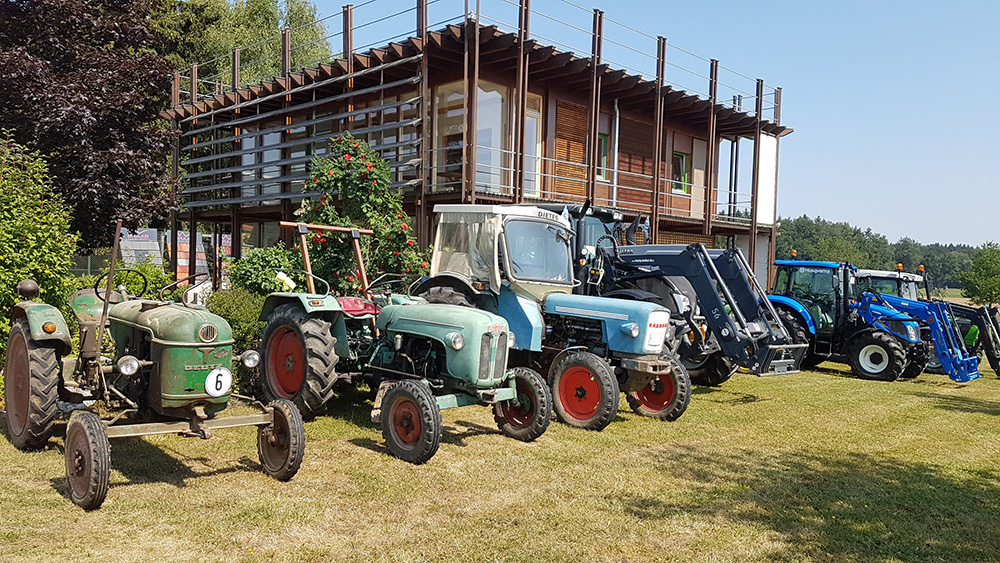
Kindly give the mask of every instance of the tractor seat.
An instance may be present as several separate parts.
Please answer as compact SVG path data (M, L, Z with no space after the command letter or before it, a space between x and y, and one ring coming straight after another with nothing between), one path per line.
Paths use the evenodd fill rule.
M353 318L361 317L369 315L377 315L381 309L377 305L369 301L355 297L339 297L337 300L341 308L346 315Z

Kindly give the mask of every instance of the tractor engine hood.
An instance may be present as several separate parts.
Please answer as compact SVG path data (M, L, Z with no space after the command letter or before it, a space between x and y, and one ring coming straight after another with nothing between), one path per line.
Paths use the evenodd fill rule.
M151 332L153 338L168 343L192 343L203 342L218 345L232 344L232 330L229 324L221 317L210 312L206 309L189 307L180 304L146 300L131 300L114 305L109 312L109 317L112 323L125 323Z
M610 298L570 294L552 293L546 297L542 308L546 316L556 316L592 319L601 322L604 341L611 351L630 354L660 354L670 326L670 312L665 307L652 303Z

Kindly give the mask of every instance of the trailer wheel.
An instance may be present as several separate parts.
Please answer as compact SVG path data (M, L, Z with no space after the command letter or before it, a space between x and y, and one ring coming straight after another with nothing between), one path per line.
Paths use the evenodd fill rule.
M548 427L552 416L552 395L544 379L534 370L523 367L511 368L514 375L517 394L516 401L505 401L494 405L494 418L500 430L507 436L525 442L533 441L542 435Z
M609 364L593 353L580 351L568 354L550 369L555 413L558 419L565 424L579 428L598 431L606 427L617 414L620 402L620 393L618 383Z
M336 338L332 336L330 323L318 317L309 316L297 304L287 304L276 308L271 314L263 333L260 351L262 362L260 373L260 385L263 397L269 402L281 399L288 399L292 401L305 419L311 419L322 412L326 404L334 394L333 386L337 379L336 368L339 358L335 351Z
M929 343L922 341L911 346L907 353L907 364L900 376L902 378L912 379L924 372L929 366L933 349ZM940 361L938 358L938 366L940 367ZM936 353L934 354L936 360Z
M640 390L627 393L626 400L633 411L640 415L668 421L673 421L680 417L686 410L690 402L691 394L691 380L687 370L682 363L671 357L663 358L670 363L670 371L659 374L647 385Z
M691 383L708 386L717 386L729 380L736 371L736 367L721 351L689 359L681 359L682 364L689 374Z
M804 343L809 345L800 365L805 368L810 369L815 367L824 361L826 358L814 354L814 340L811 338L807 328L798 316L784 309L777 309L778 316L785 328L789 333L794 344L799 344Z
M110 445L104 425L96 414L85 411L74 411L67 426L65 444L65 468L70 491L70 498L75 504L89 511L100 507L105 499L109 488L110 474Z
M258 427L258 454L264 473L280 481L288 481L296 474L300 467L303 458L306 438L303 420L297 407L288 399L277 399L268 405L273 411L273 421L271 425Z
M25 318L14 319L9 336L5 369L5 382L4 397L7 414L7 423L10 439L13 445L20 450L39 449L47 443L53 432L53 424L57 411L59 371L59 359L56 350L36 342L32 339L29 324Z
M436 400L428 387L422 383L414 380L405 380L392 385L385 394L382 400L382 433L388 448L395 457L414 464L421 464L433 457L439 447L443 432L442 417Z
M870 332L858 337L851 347L850 358L853 373L858 377L864 379L884 381L894 381L902 374L906 366L906 353L900 343L892 336L883 332Z
M465 294L451 287L433 287L417 296L423 298L430 303L455 305L473 308L474 306Z

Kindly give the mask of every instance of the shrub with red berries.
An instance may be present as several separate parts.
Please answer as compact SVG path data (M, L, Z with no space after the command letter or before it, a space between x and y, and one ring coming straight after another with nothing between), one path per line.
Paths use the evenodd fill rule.
M300 222L315 224L365 228L374 231L374 235L362 237L360 241L369 281L384 273L396 273L411 277L428 273L429 250L420 250L416 244L416 234L402 208L402 193L390 186L392 175L388 165L365 141L344 134L331 140L329 152L324 156L313 159L310 164L310 177L303 191L316 194L304 200L296 213ZM330 282L334 294L357 293L360 288L360 281L349 235L316 231L307 237L313 272Z

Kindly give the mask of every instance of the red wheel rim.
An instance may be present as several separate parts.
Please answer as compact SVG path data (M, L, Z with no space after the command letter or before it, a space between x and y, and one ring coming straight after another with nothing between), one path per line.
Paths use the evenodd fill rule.
M641 406L651 411L658 412L664 410L673 400L676 392L673 379L667 375L661 374L655 377L650 383L637 392L633 392L633 396L637 399Z
M516 383L517 399L518 403L515 407L510 400L501 404L500 409L502 415L507 423L516 428L526 428L531 424L535 416L535 407L536 399L533 394L530 386L519 378Z
M411 400L407 398L399 398L394 403L391 409L390 416L393 423L394 432L402 443L407 444L413 444L417 442L421 435L422 427L418 409L415 403Z
M17 334L11 341L7 354L6 375L5 381L6 387L6 397L8 413L8 424L12 434L19 435L23 432L27 422L30 399L30 369L27 346L23 334Z
M587 368L580 366L574 366L566 370L559 379L558 394L560 402L565 412L574 419L583 420L588 420L594 416L600 404L601 396L601 388L595 375Z
M271 389L280 397L291 398L297 393L301 386L305 375L305 354L301 340L296 331L290 326L284 325L276 329L267 345L267 374Z

